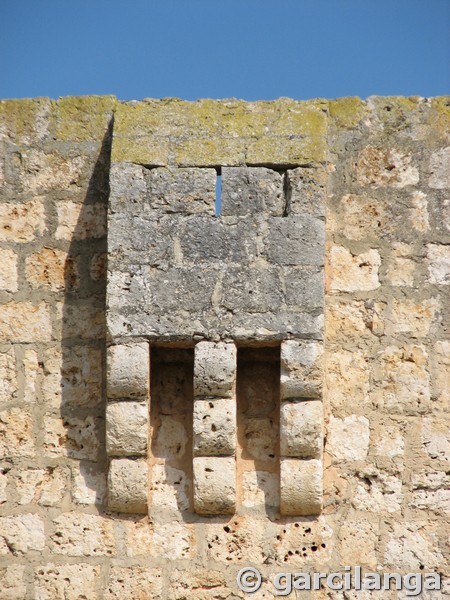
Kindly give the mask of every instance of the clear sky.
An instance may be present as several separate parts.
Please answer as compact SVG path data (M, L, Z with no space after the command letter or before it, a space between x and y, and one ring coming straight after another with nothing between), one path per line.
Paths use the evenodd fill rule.
M357 95L364 98L370 95L413 95L430 96L450 93L450 0L228 0L221 2L214 0L0 0L0 98L97 94L112 94L123 100L146 98L178 97L190 100L207 97L218 98L271 99L284 96L300 99Z

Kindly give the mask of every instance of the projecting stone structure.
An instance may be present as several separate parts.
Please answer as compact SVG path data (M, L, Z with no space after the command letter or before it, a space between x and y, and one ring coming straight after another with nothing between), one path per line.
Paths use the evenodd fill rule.
M425 597L439 599L448 595L449 462L450 98L385 98L263 102L151 100L119 103L112 96L0 102L0 598L12 600L79 598L102 600L244 598L235 577L242 566L256 565L264 579L254 598L274 597L273 575L280 572L341 572L345 565L362 565L363 571L441 573L444 588ZM403 600L406 590L347 596ZM346 593L324 589L304 594L306 598L344 598ZM216 188L221 187L221 208L216 207Z

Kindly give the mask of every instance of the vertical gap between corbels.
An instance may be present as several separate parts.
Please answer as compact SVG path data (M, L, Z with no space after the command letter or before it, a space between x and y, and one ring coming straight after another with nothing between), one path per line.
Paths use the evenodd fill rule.
M283 186L284 202L283 217L287 217L291 211L291 203L292 189L290 180L289 175L289 170L285 170L283 177Z
M222 174L221 167L216 167L216 171L217 177L216 177L215 200L215 216L219 218L221 213L222 193Z

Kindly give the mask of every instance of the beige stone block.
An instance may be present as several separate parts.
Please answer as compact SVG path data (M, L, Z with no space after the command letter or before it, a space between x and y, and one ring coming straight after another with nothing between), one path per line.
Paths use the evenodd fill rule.
M7 489L9 477L8 476L9 468L0 468L0 505L6 503L7 501Z
M439 151L433 153L430 158L429 168L431 172L431 175L428 181L429 188L438 189L445 189L450 188L450 146L449 146L439 150Z
M15 362L15 356L13 348L0 352L0 405L8 402L14 399L17 393L17 382Z
M375 568L377 561L376 552L379 534L378 529L378 518L376 518L376 523L363 519L359 516L349 516L342 525L339 532L341 561L345 565L359 565L363 567Z
M408 505L410 508L423 510L428 512L433 512L446 517L450 512L450 487L446 489L433 490L417 490L412 493L412 498Z
M277 564L285 563L290 566L302 566L319 564L323 565L335 556L336 550L336 535L324 516L319 516L313 519L286 519L276 524L276 530L273 543Z
M103 469L98 464L90 462L80 462L72 466L72 499L76 504L87 505L103 505L106 495L106 474Z
M226 582L226 578L225 574L217 570L212 570L209 568L197 568L193 569L183 570L176 569L170 573L170 582L167 596L168 600L179 600L183 598L195 597L195 600L225 600L230 597L231 591Z
M355 165L355 171L357 182L361 185L366 185L374 187L382 187L387 186L399 189L411 185L416 185L419 181L419 173L417 168L411 164L412 160L412 156L401 151L392 146L384 147L367 146L358 155Z
M283 515L302 516L319 515L322 509L323 487L323 468L321 460L302 460L294 458L282 458L280 461L280 513Z
M52 553L76 557L79 556L87 557L96 556L114 556L116 552L114 534L114 522L106 517L93 514L87 514L76 512L66 512L53 519L49 546Z
M0 556L4 555L8 556L12 555L17 556L32 551L42 551L45 546L45 541L44 524L42 520L38 515L30 514L22 514L16 516L0 517Z
M194 376L194 395L197 397L211 397L226 398L233 397L235 393L236 367L237 355L236 346L232 343L217 342L217 343L204 341L196 344L195 349Z
M321 401L315 400L298 402L282 402L280 410L280 454L285 457L312 458L320 458L323 448L323 406Z
M107 253L97 253L92 256L90 267L90 276L93 281L101 281L106 279L107 269Z
M381 259L378 250L372 249L358 255L354 255L348 250L341 246L332 246L330 254L330 264L331 290L344 292L367 291L377 289L380 285L378 277L378 271L381 264Z
M436 542L436 533L424 522L398 522L393 524L392 530L389 534L384 553L384 563L388 568L407 572L420 572L421 568L425 567L424 572L429 572L441 568L444 558Z
M169 523L159 525L154 529L152 555L159 558L172 561L175 560L193 558L196 553L196 542L194 538L194 527L183 522L174 521Z
M251 470L242 473L242 505L247 508L257 508L262 509L279 507L279 499L280 479L278 474L259 470Z
M194 456L230 456L235 454L236 444L236 402L232 399L211 399L209 400L195 400L194 405L193 423L194 441Z
M36 198L26 203L5 203L0 206L0 241L19 243L29 242L35 239L35 237L43 234L46 228L45 213L44 209L43 198Z
M148 486L149 486L147 461L143 460L113 459L110 463L108 477L108 505L111 510L119 512L130 513L147 513L147 508Z
M427 244L427 256L428 266L429 282L433 284L446 285L450 284L450 246L442 244Z
M342 234L348 239L357 241L378 238L380 234L380 231L384 231L389 225L389 216L386 210L385 204L378 199L362 194L345 194L340 200L337 214L332 215L329 224L333 232Z
M40 377L39 377L42 372L37 352L34 349L26 348L24 354L22 365L25 378L24 387L24 401L28 403L33 404L37 402L39 389Z
M99 580L101 567L99 566L84 564L71 564L59 565L51 563L35 568L35 596L36 600L54 600L58 598L64 598L64 600L77 600L81 598L84 600L98 600L97 586L94 583Z
M98 459L98 453L100 445L99 433L100 421L92 416L88 416L84 418L68 416L63 419L52 416L44 416L44 432L43 449L44 455L49 457L62 456L79 459L83 459L95 461Z
M62 201L57 204L57 212L58 224L55 235L56 239L61 240L82 240L92 238L100 238L106 236L106 208L104 204L100 203L91 204L75 203L71 201Z
M2 600L21 600L26 597L27 589L26 583L24 581L25 565L12 564L0 569L0 589L2 593Z
M403 498L401 478L390 475L372 468L368 468L358 473L358 476L362 482L356 485L352 497L352 504L354 508L358 510L371 512L380 514L385 512L390 513L399 512L402 506Z
M262 565L266 555L266 548L268 532L271 528L267 518L260 519L247 516L235 516L225 523L217 523L213 522L205 524L205 537L207 545L206 555L208 560L214 561L215 564L234 564L238 563Z
M236 496L236 466L234 457L198 457L193 459L194 479L194 509L197 514L214 515L229 514L233 514L235 510Z
M149 600L162 598L163 582L161 569L152 567L142 567L140 566L126 567L113 566L110 571L106 589L105 591L104 600Z
M251 418L245 420L244 433L244 457L248 454L250 459L258 460L273 463L275 464L279 437L279 429L278 425L273 419L265 418Z
M444 418L427 418L422 419L422 445L423 449L428 455L432 459L450 462L450 431L448 425L448 420Z
M424 347L417 345L406 345L402 347L389 346L381 353L378 364L373 368L373 376L376 387L373 398L377 405L395 413L406 414L421 414L428 409L430 397L430 379L427 367L428 356Z
M349 398L352 398L353 405L362 406L367 405L369 400L370 382L370 373L367 359L360 351L356 350L352 351L337 349L327 355L326 369L326 383L328 400L333 408L341 409L346 407Z
M0 290L8 292L16 292L18 289L17 257L17 255L11 250L4 248L0 249L0 254L2 266L0 273Z
M11 457L34 457L35 453L33 434L33 419L29 412L17 407L0 412L0 459L5 459Z
M106 409L106 449L109 456L140 456L145 455L147 450L148 430L148 404L144 403L126 401L109 403Z
M166 464L154 464L151 469L151 503L152 509L166 511L170 509L177 511L184 511L189 509L190 505L190 482L184 470L174 468Z
M331 414L328 429L327 442L326 449L334 458L336 462L345 461L361 461L366 459L369 447L370 434L369 421L366 417L353 415L347 417L343 419L336 418Z
M444 340L442 341L438 341L434 344L430 359L432 391L433 398L440 402L441 406L444 408L450 406L450 341Z
M417 301L413 299L409 299L401 301L393 299L390 307L391 311L391 317L386 328L386 333L392 335L400 333L409 334L413 337L424 337L428 336L433 325L437 323L440 319L440 304L438 299L434 298L430 298L422 301Z
M160 419L156 432L152 431L151 435L152 439L152 451L153 455L159 458L164 458L170 460L174 460L182 458L185 454L188 441L188 437L186 429L183 423L170 416L164 415L160 415Z
M134 557L143 556L148 557L152 555L153 541L153 530L155 525L148 516L138 515L128 516L122 515L121 519L121 523L124 529L125 541L125 553L127 557Z
M288 340L281 343L281 368L280 389L281 399L296 398L320 398L322 393L323 373L323 343L314 341L306 341Z
M79 278L76 258L67 254L68 253L54 248L45 247L40 251L35 253L26 258L25 265L25 273L28 281L34 289L44 288L54 291L69 290L78 287Z
M43 506L60 506L67 489L68 475L68 470L63 467L48 467L45 469L28 469L20 472L15 478L16 491L18 495L18 503L22 505L27 504L39 504Z
M430 226L429 221L428 204L427 195L421 191L416 190L411 194L411 208L409 212L409 220L412 227L418 232L423 233L429 230Z
M56 152L46 152L33 148L27 148L21 154L21 164L22 170L20 179L24 191L33 194L42 193L47 193L56 190L66 190L82 184L82 180L87 161L87 157L81 155L66 159Z
M88 300L84 300L78 299L73 302L60 302L56 304L56 321L54 329L54 334L57 339L76 338L80 338L86 340L98 340L105 337L105 314L101 294L96 296L92 295Z
M414 277L417 264L413 257L413 250L411 246L403 243L395 243L393 247L390 260L388 265L387 278L390 284L394 286L412 286L414 283Z
M373 439L371 444L375 455L376 456L392 459L404 456L405 442L404 437L397 427L393 426L386 426L384 427L375 429Z
M147 343L138 343L140 344L118 345L109 347L107 351L107 392L108 398L145 398L149 395L150 375L150 366L149 347Z
M30 302L10 302L0 306L0 341L18 343L49 342L52 338L52 329L50 315L50 309L48 305L44 303L40 303L36 305Z

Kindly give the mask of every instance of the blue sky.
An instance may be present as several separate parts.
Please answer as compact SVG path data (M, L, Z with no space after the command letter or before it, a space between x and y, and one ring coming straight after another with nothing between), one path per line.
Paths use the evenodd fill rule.
M208 0L0 0L0 98L97 94L113 94L122 99L179 97L190 100L204 97L217 98L271 99L284 96L300 99L357 95L364 98L370 95L413 95L430 96L450 93L450 0L228 0L224 2Z

